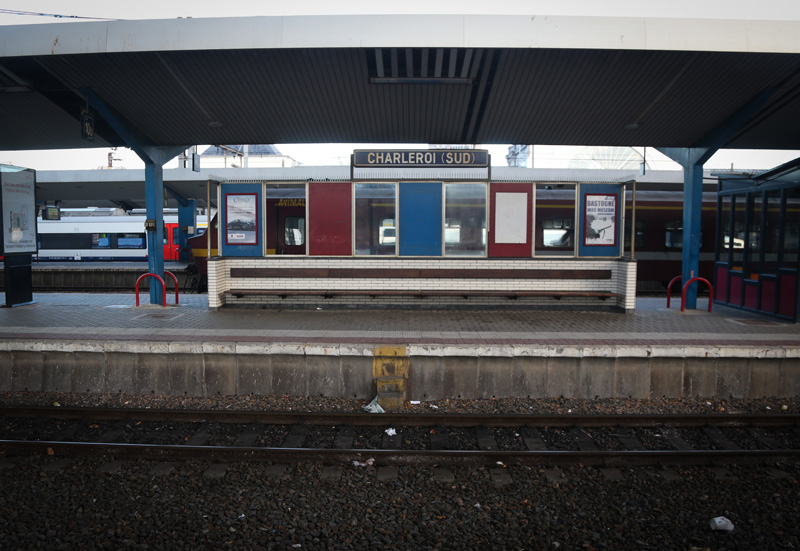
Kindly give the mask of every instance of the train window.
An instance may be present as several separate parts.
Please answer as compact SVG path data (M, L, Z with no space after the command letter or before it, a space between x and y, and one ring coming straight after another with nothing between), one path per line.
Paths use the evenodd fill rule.
M355 255L394 255L396 247L396 184L355 183Z
M637 220L635 226L636 226L635 233L635 246L636 250L644 249L645 245L645 224L643 220ZM630 230L626 228L625 235L625 249L630 251L631 245L631 237Z
M288 246L301 246L305 244L305 237L304 233L305 229L305 217L291 216L286 216L284 225L285 245Z
M665 223L665 248L673 248L682 249L683 241L683 225L681 220L674 220ZM703 234L701 230L699 245L701 249L703 245Z
M122 249L146 249L146 233L119 233L117 236L117 248Z
M96 233L91 235L91 249L106 249L111 248L111 244L110 235L106 233Z
M534 232L535 246L535 254L546 256L575 256L574 225L574 220L576 200L576 186L572 184L536 184L535 189L535 216L536 224Z
M67 233L59 234L41 233L38 235L39 245L39 249L61 250L70 249L88 249L92 248L92 234L82 233Z
M459 255L480 256L486 254L486 184L480 183L455 183L445 185L445 225L444 229L445 255Z
M544 219L542 222L542 239L544 247L573 247L573 232L571 231L572 223L572 219Z

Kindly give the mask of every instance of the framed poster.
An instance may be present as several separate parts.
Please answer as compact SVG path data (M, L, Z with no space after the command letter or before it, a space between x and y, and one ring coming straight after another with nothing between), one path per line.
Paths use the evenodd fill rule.
M618 196L614 194L597 194L587 193L584 197L584 246L603 246L614 247L617 243L616 237L617 203Z
M35 193L35 171L7 166L3 166L0 172L0 182L1 186L0 201L2 228L2 254L6 255L19 254L33 254L37 252L37 239Z
M258 240L258 193L227 193L225 197L225 242L229 245L258 245Z

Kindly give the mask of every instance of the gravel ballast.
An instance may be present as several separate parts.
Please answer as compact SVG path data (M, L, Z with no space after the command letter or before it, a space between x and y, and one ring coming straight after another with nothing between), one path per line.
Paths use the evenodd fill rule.
M665 472L653 467L620 469L621 480L613 480L594 467L496 467L511 476L509 483L498 483L492 468L448 467L452 480L435 467L403 466L381 483L382 465L327 467L315 464L234 463L222 466L196 461L166 465L156 461L38 456L0 458L0 549L135 549L398 549L685 550L690 551L800 549L800 532L796 517L800 471L797 464L724 467L674 467ZM645 401L623 400L511 400L427 402L408 408L429 413L722 413L751 412L798 413L798 400L664 400ZM364 401L341 399L245 396L203 400L156 396L0 393L0 405L103 406L158 408L265 409L300 411L362 411ZM710 520L723 515L735 525L732 532L711 531Z

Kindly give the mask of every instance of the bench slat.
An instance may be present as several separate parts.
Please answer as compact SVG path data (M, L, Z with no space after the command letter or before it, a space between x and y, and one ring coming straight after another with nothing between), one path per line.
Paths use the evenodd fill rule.
M230 274L231 278L389 278L404 279L417 278L440 279L562 279L566 280L581 279L611 280L612 275L611 270L592 269L588 270L548 269L431 269L379 268L372 269L348 268L231 268Z
M240 298L246 296L320 296L324 297L343 296L411 296L419 297L450 296L479 297L506 297L510 298L525 297L550 297L557 298L566 297L589 298L612 298L621 296L617 293L601 291L547 290L510 290L506 291L498 290L416 290L412 289L394 290L372 290L368 289L360 290L290 289L230 289L223 293Z

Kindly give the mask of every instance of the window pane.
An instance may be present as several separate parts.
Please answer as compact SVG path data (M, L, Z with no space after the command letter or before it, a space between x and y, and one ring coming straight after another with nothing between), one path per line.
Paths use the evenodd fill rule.
M745 219L746 195L742 194L733 196L733 212L734 220L733 243L733 263L732 268L736 270L742 270L744 262Z
M797 218L797 213L800 208L800 191L796 188L786 189L787 196L786 207L786 219L784 237L784 242L782 268L792 268L796 269L798 266L798 251L800 243L800 223Z
M396 247L396 228L395 224L396 210L396 197L395 184L365 184L355 184L355 255L394 255Z
M142 249L146 248L146 234L142 233L121 233L117 235L118 249Z
M559 255L564 256L575 256L574 228L575 198L576 188L574 184L537 184L535 192L535 254L545 256Z
M278 254L299 255L306 255L305 239L306 229L305 223L306 201L306 189L304 184L266 184L265 189L266 198L265 221L265 242L268 255Z
M720 255L719 260L723 262L729 262L729 253L731 238L730 234L731 208L732 201L730 196L723 196L721 200L720 225L719 246Z
M486 184L445 184L445 223L444 234L446 255L471 255L478 256L485 255L487 238L486 225Z
M284 234L285 232L285 242L286 246L302 246L305 242L305 217L287 216L285 219Z
M105 233L99 233L95 234L92 234L92 249L108 249L111 247L109 234Z
M674 220L665 223L665 248L682 248L682 241L683 233L682 220Z
M767 193L767 202L766 223L764 241L764 249L765 257L762 272L769 274L776 274L778 266L778 252L781 244L780 225L780 210L781 200L779 191L771 191Z
M748 248L748 269L752 276L759 272L760 268L759 264L760 260L761 234L762 204L762 194L750 194L751 200L749 206L750 210L749 223Z
M635 224L636 228L635 235L635 246L636 250L640 250L644 247L645 239L645 224L643 220L637 219ZM631 238L630 229L626 226L625 233L625 249L630 251L631 247Z

